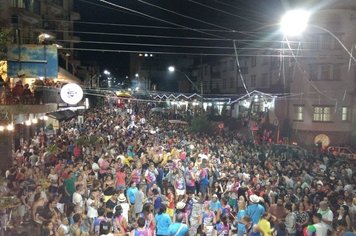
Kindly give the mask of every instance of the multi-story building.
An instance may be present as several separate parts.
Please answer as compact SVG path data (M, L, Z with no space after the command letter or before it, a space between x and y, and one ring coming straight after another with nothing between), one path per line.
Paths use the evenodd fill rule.
M15 44L19 45L28 44L52 44L56 43L59 47L66 48L73 48L73 44L81 39L73 35L73 21L80 19L80 15L73 11L73 4L74 0L2 0L0 6L0 23L2 32L8 32L10 36L8 44ZM44 122L39 120L47 118L44 114L58 110L58 92L53 90L43 88L40 102L29 103L21 101L14 101L3 97L6 92L5 88L1 88L0 121L0 131L1 167L2 170L6 169L11 163L13 144L19 143L20 138L24 138L24 134L33 133L34 127L41 123L44 127ZM58 77L53 79L63 80L66 82L80 82L75 76L75 68L79 65L79 61L75 59L73 51L68 51L60 50L58 54L59 68ZM44 78L30 78L22 77L18 72L16 78L10 78L10 82L13 85L19 80L26 83L39 81ZM7 60L6 55L2 53L1 60ZM9 80L2 74L2 87L4 80ZM0 65L4 67L4 61ZM40 42L43 40L48 40L45 42Z
M314 143L321 142L323 146L333 145L350 144L355 136L356 114L355 92L356 80L355 54L356 30L356 1L334 1L334 3L316 11L312 15L308 29L300 37L303 59L297 59L295 65L295 76L290 85L290 92L296 95L288 100L288 108L285 116L289 117L292 130L292 139L300 143Z
M39 36L42 34L46 34L46 36L51 37L51 41L56 43L60 47L69 48L73 48L73 45L81 39L79 37L74 35L74 21L80 20L80 14L73 11L73 0L33 0L29 1L25 0L4 0L0 8L0 21L3 28L11 29L14 43L25 44L34 44L39 42ZM80 65L79 60L76 60L74 56L74 52L70 50L60 50L59 55L59 62L62 67L74 74L76 66Z
M356 102L355 98L356 80L355 54L356 30L356 1L333 1L335 2L313 12L307 32L302 35L284 42L284 47L278 48L275 43L272 48L282 50L281 57L270 52L250 51L241 54L257 55L255 56L239 56L240 73L237 68L236 58L230 57L221 58L212 62L197 65L192 74L204 82L204 94L223 94L233 96L241 96L255 90L273 95L284 94L283 98L275 97L275 116L272 121L282 133L280 137L288 137L291 141L303 144L312 144L321 142L323 146L355 143L356 131ZM239 116L238 108L242 103L232 105L232 115ZM258 109L263 108L260 104L254 103Z

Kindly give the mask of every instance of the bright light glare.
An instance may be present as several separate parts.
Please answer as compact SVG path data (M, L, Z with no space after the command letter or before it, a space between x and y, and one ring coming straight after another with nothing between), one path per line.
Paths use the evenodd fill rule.
M110 72L108 70L104 70L104 74L106 75L110 75Z
M281 25L281 29L284 34L288 36L296 36L301 34L306 28L308 24L310 13L304 10L299 9L297 10L293 10L286 12L282 18L280 23Z
M173 66L169 66L168 69L169 72L174 72L175 71L175 67Z

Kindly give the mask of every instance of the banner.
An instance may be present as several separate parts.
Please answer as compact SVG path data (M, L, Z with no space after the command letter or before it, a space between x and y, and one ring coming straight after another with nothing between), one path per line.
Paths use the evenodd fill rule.
M10 45L7 47L8 75L10 77L35 78L41 77L48 78L58 78L58 60L57 49L56 45L29 45Z

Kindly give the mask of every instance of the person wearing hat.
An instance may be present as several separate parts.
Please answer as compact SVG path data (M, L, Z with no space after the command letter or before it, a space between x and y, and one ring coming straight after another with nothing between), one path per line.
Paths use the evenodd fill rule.
M250 204L247 208L247 212L246 210L247 215L251 217L253 224L257 224L265 211L264 207L260 204L259 205L260 199L257 195L254 194L249 197L250 203Z
M118 206L121 206L122 210L122 216L126 219L127 223L129 220L129 216L128 218L129 213L128 213L130 208L129 203L128 205L127 200L124 194L122 193L121 192L117 199L118 201Z
M186 203L182 201L181 201L176 204L176 208L175 213L173 218L173 222L176 222L177 218L177 215L182 214L182 218L183 217L181 221L180 222L185 224L189 226L189 216L187 211L186 210Z

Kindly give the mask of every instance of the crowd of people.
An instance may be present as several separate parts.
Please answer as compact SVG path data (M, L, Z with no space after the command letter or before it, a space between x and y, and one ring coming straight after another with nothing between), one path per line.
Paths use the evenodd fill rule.
M6 172L6 177L1 187L0 204L7 198L14 202L2 208L2 228L12 232L19 226L28 224L31 229L28 235L48 236L113 235L148 236L159 235L175 236L188 235L263 235L315 235L319 236L334 235L355 235L356 213L356 184L355 162L336 158L328 152L306 157L286 154L285 150L275 149L269 143L257 144L235 133L225 132L223 136L190 133L187 125L169 122L160 115L150 112L151 106L139 103L128 109L110 108L90 109L85 112L84 123L78 123L76 119L61 123L61 133L48 138L43 132L23 143L20 149L14 152L13 165Z
M24 85L21 79L12 85L11 86L10 79L5 80L4 82L1 78L0 95L0 104L6 105L21 104L25 104L29 105L34 104L42 104L43 102L44 91L50 91L55 88L61 88L62 83L58 82L59 81L55 82L51 79L37 80L32 83L25 83ZM57 94L57 90L56 92L53 94Z

